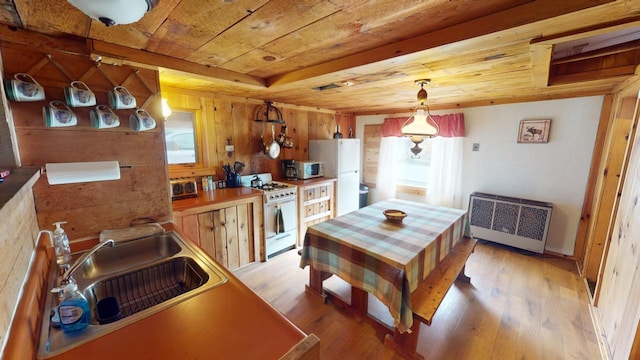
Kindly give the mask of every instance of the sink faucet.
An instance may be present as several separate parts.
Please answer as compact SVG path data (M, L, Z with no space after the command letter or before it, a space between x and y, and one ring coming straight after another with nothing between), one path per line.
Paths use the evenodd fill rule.
M107 241L101 242L86 252L71 265L63 274L60 279L60 283L63 284L68 283L72 275L77 269L80 266L92 255L103 247L109 245L107 246L113 247L115 243L113 239L108 239Z

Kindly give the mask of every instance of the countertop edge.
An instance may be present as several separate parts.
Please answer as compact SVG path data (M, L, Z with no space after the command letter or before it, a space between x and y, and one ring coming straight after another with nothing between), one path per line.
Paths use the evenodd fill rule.
M173 213L188 213L195 209L199 209L214 206L223 206L234 202L263 196L263 192L261 191L246 187L241 187L239 188L227 188L204 192L200 192L197 197L177 200L172 201L172 209Z
M223 287L216 287L127 326L53 357L53 359L61 359L74 358L79 355L95 358L112 358L112 355L122 354L121 348L108 345L116 341L122 342L125 347L135 346L134 352L139 354L146 353L148 346L139 347L139 340L148 339L155 355L171 355L173 350L178 355L176 346L170 345L171 341L158 341L170 335L162 324L168 322L174 324L176 319L190 318L198 323L195 327L201 331L196 332L197 336L183 339L197 347L207 343L207 348L200 350L190 350L191 355L210 353L213 343L209 337L212 327L222 328L226 330L231 328L220 326L220 321L229 324L229 319L219 319L218 323L207 325L207 321L197 319L213 319L219 316L225 317L228 309L216 309L209 315L194 310L208 307L215 295ZM258 348L271 354L269 358L281 358L300 346L301 343L310 342L315 346L304 357L311 355L311 359L318 359L313 354L318 352L319 346L314 339L315 335L308 335L299 328L240 280L229 269L219 266L230 281L223 286L230 286L230 299L242 299L257 306L242 309L241 313L249 312L249 318L271 319L272 323L269 327L263 321L253 325L243 322L237 326L246 330L249 325L259 332L266 328L278 329L283 334L287 334L287 348L282 347L274 353L276 344ZM44 266L49 264L46 247L42 239L38 245L39 250L32 262L40 265L31 268L31 281L23 296L23 306L33 309L34 304L42 313L41 300L38 291L45 291L48 268ZM35 340L34 349L37 349L39 334L32 334L30 325L23 322L19 329L12 329L21 335L5 355L7 360L24 358L26 341ZM257 340L241 337L236 340L232 332L225 334L227 342L238 342L237 346L232 346L240 355L247 347L247 343ZM186 241L190 241L171 223L163 223L163 227L169 231L175 231ZM75 245L75 251L95 243L98 239L88 239ZM149 329L161 329L157 331L149 331ZM39 319L36 326L39 330ZM229 303L228 299L222 303ZM14 337L15 333L8 336ZM256 348L252 345L249 349Z
M9 176L6 177L2 183L0 183L0 189L3 189L0 193L0 208L2 208L14 198L18 194L25 189L31 189L39 178L41 169L37 167L24 167L16 169L12 169Z

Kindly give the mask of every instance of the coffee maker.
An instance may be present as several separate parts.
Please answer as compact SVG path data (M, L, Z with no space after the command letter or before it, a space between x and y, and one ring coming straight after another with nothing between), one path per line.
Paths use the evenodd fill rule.
M282 176L287 180L297 180L297 170L295 167L295 160L291 159L284 159L286 160L282 160Z

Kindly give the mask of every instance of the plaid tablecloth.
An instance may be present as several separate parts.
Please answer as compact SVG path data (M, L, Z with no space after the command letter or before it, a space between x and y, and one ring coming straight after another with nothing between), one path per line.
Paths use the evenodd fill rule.
M312 226L307 229L300 264L301 269L311 264L317 270L334 274L354 286L374 295L388 307L395 325L401 333L410 328L413 322L410 295L422 281L462 238L464 231L466 211L457 209L431 206L426 204L394 199L376 203L358 210ZM401 224L386 221L383 210L393 209L405 211L408 215Z

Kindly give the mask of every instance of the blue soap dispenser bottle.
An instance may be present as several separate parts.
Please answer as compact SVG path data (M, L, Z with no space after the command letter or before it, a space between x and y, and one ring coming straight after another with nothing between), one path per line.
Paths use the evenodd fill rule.
M65 333L76 333L84 329L90 324L91 316L88 300L78 291L78 287L74 280L70 278L68 283L60 287L61 294L59 294L61 301L58 310L60 321L60 326Z

